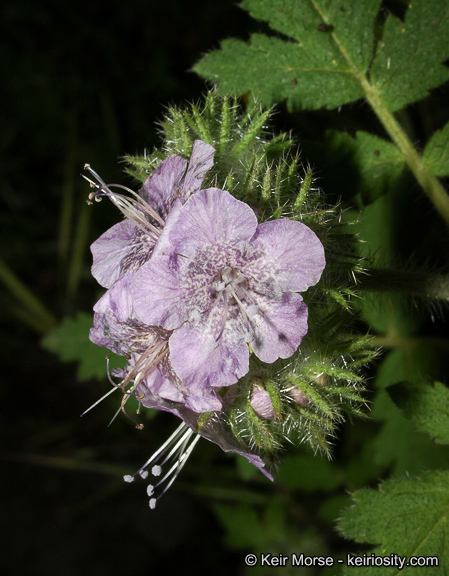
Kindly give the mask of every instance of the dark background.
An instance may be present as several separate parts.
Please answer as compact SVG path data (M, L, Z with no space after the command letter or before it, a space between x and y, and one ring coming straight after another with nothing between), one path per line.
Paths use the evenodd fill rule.
M1 258L7 274L12 272L45 306L58 321L81 310L90 311L101 290L91 277L89 244L119 218L117 212L106 202L87 209L85 201L89 188L79 175L86 161L108 180L129 184L117 159L126 153L136 154L157 144L157 121L162 118L166 105L199 100L207 85L189 69L204 53L216 47L225 35L246 36L249 18L232 0L129 0L119 3L95 0L78 2L6 0L1 7L0 69L1 73L0 195ZM229 467L236 468L217 448L203 441L176 484L154 512L149 510L144 484L125 485L119 474L134 472L178 425L175 418L162 414L139 434L126 419L118 418L111 428L106 427L118 401L107 402L81 420L78 416L108 388L106 382L77 382L75 364L64 364L39 346L48 326L33 324L11 287L0 287L2 411L1 538L0 574L72 576L84 573L99 575L176 573L191 574L229 574L233 559L223 543L223 536L207 496L207 489L225 485ZM214 460L213 474L209 472L208 460Z

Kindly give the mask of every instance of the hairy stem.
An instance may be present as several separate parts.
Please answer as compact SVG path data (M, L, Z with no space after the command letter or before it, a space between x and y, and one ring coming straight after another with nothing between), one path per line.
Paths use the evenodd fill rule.
M439 181L427 169L424 165L420 156L404 131L393 115L383 103L376 89L375 89L364 76L361 81L368 101L389 135L401 152L410 169L429 198L437 210L449 226L449 196Z
M449 302L449 275L444 275L412 271L384 269L368 269L362 274L357 274L353 279L354 283L353 287L360 291L391 292Z
M337 34L333 32L332 36L336 45L346 60L354 76L360 84L370 105L392 140L402 153L410 169L418 181L422 188L444 220L449 226L449 196L438 180L433 175L429 173L416 149L411 142L401 126L381 99L376 87L371 84L365 73L358 69L345 47L341 42ZM317 11L324 18L318 6L316 6Z

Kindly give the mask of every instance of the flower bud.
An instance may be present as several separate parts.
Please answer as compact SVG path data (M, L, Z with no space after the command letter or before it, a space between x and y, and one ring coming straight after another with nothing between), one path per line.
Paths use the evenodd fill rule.
M288 392L293 401L293 402L302 407L304 407L309 403L309 399L305 393L299 389L295 387L293 387Z
M258 416L264 419L271 419L275 418L275 411L269 394L264 387L260 379L256 379L253 385L250 402L251 406Z

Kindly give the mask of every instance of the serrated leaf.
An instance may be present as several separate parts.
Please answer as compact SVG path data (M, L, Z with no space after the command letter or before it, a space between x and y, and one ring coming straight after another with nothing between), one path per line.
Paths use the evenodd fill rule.
M435 132L427 144L423 154L423 164L428 168L429 172L436 176L445 176L449 175L449 121L444 127L444 128Z
M89 331L93 324L92 315L86 313L80 312L73 318L64 318L60 325L48 334L42 341L42 346L46 349L55 353L59 356L61 360L66 362L77 361L78 365L77 376L80 381L88 380L92 378L103 379L106 373L105 357L109 351L92 343L89 339Z
M381 101L383 106L391 111L396 111L413 102L426 97L431 89L445 82L449 77L449 70L442 64L449 56L449 6L445 0L413 0L409 3L404 21L390 14L385 22L381 40L376 43L374 33L380 5L379 0L358 1L354 0L244 0L242 5L254 18L268 22L272 29L287 36L286 40L259 34L252 35L249 43L235 40L224 40L220 50L207 55L194 67L195 71L209 80L219 82L219 89L224 93L243 93L250 91L266 106L285 100L289 110L333 108L369 95L370 101Z
M398 407L404 412L405 416L413 421L419 429L426 432L432 436L438 444L449 444L449 389L440 382L436 382L432 385L424 383L402 382L388 388L388 393Z
M284 34L295 41L290 41L258 34L252 35L249 43L235 40L225 40L220 49L204 57L193 69L211 81L218 81L222 93L242 93L250 91L265 105L286 100L289 110L328 108L334 108L363 97L364 92L360 79L368 68L374 44L374 21L380 5L380 0L356 1L305 0L301 2L290 0L245 0L242 5L254 18L267 21L273 29Z
M445 446L437 445L429 436L416 429L412 422L405 417L391 399L386 390L379 390L373 402L371 415L373 419L382 421L383 425L374 442L372 458L379 465L392 467L392 473L396 476L406 474L419 474L423 469L439 468L442 462L449 462L449 449ZM418 346L412 349L404 348L398 348L388 354L379 367L375 382L376 388L386 388L400 381L411 380L416 374L429 373L432 364L437 363L434 347L430 346Z
M449 471L427 473L420 479L403 479L384 482L377 490L367 489L359 490L353 494L354 504L344 515L339 524L340 532L359 543L377 545L374 554L378 556L390 557L395 554L408 559L413 556L437 557L439 566L421 568L427 576L447 574L449 563L449 548L447 540L447 534L449 530ZM398 567L367 566L357 568L357 576L387 576L398 573ZM401 572L404 576L416 574L416 568L405 566ZM346 573L351 573L351 568L346 568Z
M427 96L430 90L449 80L449 69L442 64L449 56L449 3L445 0L411 0L408 5L404 21L390 14L385 24L382 38L378 45L370 72L370 81L377 90L381 99L391 111L396 111Z

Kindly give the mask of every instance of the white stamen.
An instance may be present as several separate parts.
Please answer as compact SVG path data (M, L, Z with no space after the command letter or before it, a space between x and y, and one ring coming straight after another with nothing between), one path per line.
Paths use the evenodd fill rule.
M182 453L177 463L175 463L166 475L157 483L155 487L159 486L163 481L173 474L171 479L162 492L158 497L159 499L167 491L176 479L186 462L196 444L200 438L198 434L192 442L185 452Z
M155 498L150 499L150 508L154 509L157 501L171 486L184 466L194 447L199 440L200 436L194 433L187 424L182 423L169 438L153 455L131 478L135 477L138 473L141 477L145 478L148 473L146 468L163 456L167 451L168 453L160 465L156 464L152 467L152 473L155 477L161 475L163 465L170 460L174 461L168 472L160 479L156 485L148 485L147 490L148 496L153 496L155 489L163 483L168 480L167 484L161 493Z
M87 409L81 414L81 418L83 416L95 407L111 394L119 388L113 388L110 390L103 396Z
M224 331L226 324L228 313L228 299L226 291L221 292L221 293L224 300L224 309L223 313L222 322L219 333L214 342L218 342Z
M119 184L111 184L107 185L87 163L84 167L96 178L97 182L93 181L84 175L81 176L93 186L97 190L89 195L89 199L101 200L101 196L107 196L126 217L130 219L140 228L146 233L155 234L157 240L161 230L153 226L147 219L145 215L149 216L156 221L163 227L165 223L161 217L139 194L128 188ZM112 191L112 187L121 189L130 194L131 198Z
M152 469L152 475L157 477L158 475L159 477L162 471L162 470L161 466L157 465L154 465Z
M189 321L195 324L199 323L199 322L201 319L201 311L197 308L199 307L195 307L190 311L189 316Z
M125 482L130 483L134 481L134 476L130 475L125 475L123 478Z

